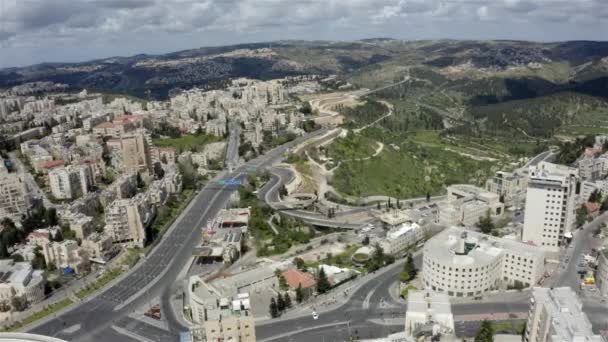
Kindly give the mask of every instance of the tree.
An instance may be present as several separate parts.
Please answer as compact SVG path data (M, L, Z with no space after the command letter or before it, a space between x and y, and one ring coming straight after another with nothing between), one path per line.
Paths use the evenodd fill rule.
M491 322L484 320L482 323L480 328L475 337L475 342L493 342L494 340L494 329Z
M296 289L296 301L299 305L300 302L301 304L304 299L303 292L301 284L301 282Z
M303 103L299 110L301 113L306 114L311 114L312 112L312 108L309 102L308 103L307 101Z
M600 212L606 212L604 211L608 210L608 195L602 202L600 208Z
M58 221L57 212L55 208L53 206L45 211L45 219L49 226L54 226L58 225Z
M304 270L305 268L305 262L302 258L296 257L293 260L293 262L299 270Z
M431 198L431 196L430 192L427 191L426 196L426 201L429 202L430 202Z
M285 300L284 300L283 296L279 293L277 296L277 307L279 312L283 312L285 310L286 306Z
M157 179L159 179L163 178L164 174L164 171L161 164L161 163L155 163L154 166L154 173Z
M369 245L370 241L369 235L368 237L367 235L363 238L362 243L362 245L366 246Z
M406 282L411 280L416 277L417 271L417 270L414 264L413 258L411 254L408 254L406 263L405 263L402 271L399 275L400 281L402 282Z
M290 297L288 293L286 293L288 292L284 293L284 296L285 308L288 309L292 307L292 302Z
M602 197L600 191L596 189L596 190L593 191L589 197L588 202L600 203L602 201Z
M282 290L286 290L288 289L288 285L286 280L284 276L280 274L279 274L278 278L279 282L279 288Z
M489 234L493 231L495 227L491 217L490 210L488 210L485 216L479 218L479 220L476 225L484 234Z
M141 189L144 188L145 184L143 181L143 180L140 173L138 172L137 171L136 180L137 184L137 188Z
M11 300L11 304L14 310L17 311L24 311L27 307L27 303L28 305L26 298L23 296L14 296Z
M321 266L318 272L317 279L317 283L316 287L318 293L322 294L326 292L330 289L331 286L324 270Z
M269 311L271 318L275 318L279 316L279 312L278 308L277 303L274 297L272 297L271 300L269 308Z
M576 222L577 226L580 226L586 223L588 214L586 208L583 206L582 206L576 210Z

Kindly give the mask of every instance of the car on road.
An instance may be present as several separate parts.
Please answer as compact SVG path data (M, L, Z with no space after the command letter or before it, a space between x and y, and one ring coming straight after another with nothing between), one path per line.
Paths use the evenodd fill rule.
M313 319L316 320L319 318L318 313L317 315L316 311L313 311L312 314Z

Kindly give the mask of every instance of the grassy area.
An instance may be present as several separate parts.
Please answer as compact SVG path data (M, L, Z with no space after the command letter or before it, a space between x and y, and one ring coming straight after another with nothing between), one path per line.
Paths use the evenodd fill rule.
M322 263L330 265L334 265L340 267L352 267L352 262L351 258L356 251L362 246L360 245L351 245L346 247L346 249L342 252L336 255L332 255L329 257L322 260Z
M200 151L205 145L213 142L217 142L222 140L222 138L211 135L207 135L200 133L202 134L184 135L178 138L163 138L153 139L153 144L160 147L170 147L174 148L178 151Z
M497 322L492 323L495 333L500 334L521 334L525 331L525 327L526 323L523 321L514 322L512 321L503 321Z
M337 161L344 160L350 160L358 158L363 158L371 156L375 152L376 142L373 140L365 136L351 133L347 137L338 139L327 148L327 157L332 158Z
M493 172L494 162L475 160L445 148L445 145L439 144L431 134L424 134L414 139L386 134L383 137L385 145L389 143L394 144L398 149L388 146L377 156L367 160L351 162L344 162L336 171L331 183L337 190L344 194L354 196L387 195L403 198L425 196L427 192L434 194L440 193L446 185L458 183L466 183L482 185Z
M402 289L401 290L400 295L403 299L407 299L409 294L410 289L411 290L415 290L417 289L414 285L408 284L407 286Z
M4 329L5 332L11 331L15 331L25 326L59 311L65 308L74 302L68 298L61 301L51 305L42 310L37 312L21 321L16 322L10 326Z

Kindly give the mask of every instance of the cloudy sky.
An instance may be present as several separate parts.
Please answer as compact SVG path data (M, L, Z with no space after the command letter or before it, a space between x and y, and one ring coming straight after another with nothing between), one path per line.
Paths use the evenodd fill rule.
M161 53L203 46L290 39L308 39L349 40L374 37L391 37L401 39L427 39L444 38L467 39L520 39L542 41L581 40L608 40L608 0L0 0L0 67L19 66L50 61L78 61L111 56L126 56L141 53Z

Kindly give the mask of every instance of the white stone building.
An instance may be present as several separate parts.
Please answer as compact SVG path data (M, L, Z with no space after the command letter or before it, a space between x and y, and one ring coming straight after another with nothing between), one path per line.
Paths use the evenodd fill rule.
M73 269L76 273L86 272L89 268L89 258L86 252L78 246L77 242L73 240L65 240L61 242L50 242L44 245L43 246L42 250L47 266L52 264L61 269L69 268Z
M447 229L432 238L424 245L422 274L424 284L427 290L458 297L473 297L480 296L489 291L513 284L517 281L526 287L536 284L542 277L544 273L545 252L540 248L516 241L491 236L471 231L461 228L452 227Z
M532 296L530 300L530 309L524 337L524 342L602 342L605 340L601 336L593 333L591 324L586 314L582 311L583 305L573 289L566 287L559 288L534 288L532 292Z
M69 199L78 198L88 193L89 189L94 185L94 179L92 170L89 164L82 164L80 165L72 165L65 167L57 167L50 170L48 174L50 187L52 195L57 199Z
M576 214L575 213L577 199L576 186L578 179L578 171L574 168L542 162L535 168L531 168L526 196L526 201L524 225L522 236L522 240L531 242L545 250L554 252L558 250L563 237L571 232L574 227Z
M154 208L145 194L139 194L132 198L115 200L107 207L105 212L106 232L112 236L114 243L126 243L133 246L143 247L146 240L146 227L150 224L154 214Z
M451 309L451 305L449 296L443 294L426 291L408 291L407 309L405 319L405 332L407 336L416 336L426 330L431 332L434 337L439 333L443 335L449 335L454 333L454 318Z
M392 255L398 255L406 251L410 247L414 246L419 241L425 238L425 229L413 222L405 222L400 225L395 227L388 231L386 237L379 242L380 245L385 253Z
M19 221L22 215L26 213L29 207L29 198L26 183L19 174L9 172L0 158L0 218L9 217L15 221Z
M31 304L38 303L44 299L44 289L45 281L42 270L34 270L29 262L15 262L10 259L0 260L0 301L4 302L10 305L12 298L16 296L23 297Z
M489 212L492 218L496 218L502 216L504 209L504 205L499 200L499 195L475 186L466 184L450 185L447 190L447 201L440 206L439 215L439 223L446 226L462 225L467 226L473 226L483 217Z
M503 171L498 171L494 176L486 181L486 190L503 197L504 203L506 206L516 205L517 196L521 195L524 193L527 186L527 178L516 173L512 173Z

